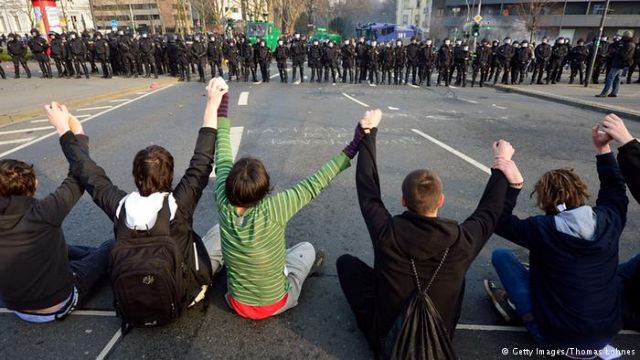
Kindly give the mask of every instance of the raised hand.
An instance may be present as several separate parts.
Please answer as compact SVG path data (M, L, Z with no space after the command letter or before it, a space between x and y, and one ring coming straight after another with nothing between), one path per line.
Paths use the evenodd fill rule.
M65 105L62 105L54 101L49 104L44 106L48 116L49 122L56 130L59 136L61 136L70 130L69 121L69 114L68 110Z
M524 179L522 175L514 161L505 159L500 157L495 159L493 167L495 169L502 171L505 176L512 187L518 188L522 188L524 184Z
M615 114L610 114L604 117L602 124L601 129L605 132L612 138L621 144L626 144L634 139L626 127L623 120Z
M360 125L363 130L367 133L369 133L370 129L377 128L381 122L382 116L382 111L379 109L370 111L366 111L363 117L360 121Z
M507 141L501 139L495 142L492 146L494 158L495 159L499 158L507 160L511 160L515 152L515 150L511 144Z
M81 134L83 135L85 134L81 123L74 115L70 114L69 113L68 121L70 130L75 134L77 135Z
M207 101L207 106L211 106L217 110L221 103L223 96L228 93L229 87L223 78L219 77L211 79L207 87L208 96Z
M612 138L608 133L601 129L602 125L598 122L592 129L592 141L596 150L597 154L603 154L611 152L610 146L609 144Z

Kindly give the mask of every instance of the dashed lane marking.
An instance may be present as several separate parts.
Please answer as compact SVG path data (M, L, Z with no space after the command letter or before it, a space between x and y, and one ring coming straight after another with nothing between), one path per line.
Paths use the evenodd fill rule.
M17 144L26 142L30 141L34 139L34 137L29 137L31 138L26 138L10 140L6 141L0 141L0 145L4 145Z
M364 107L369 107L369 105L354 98L354 97L347 95L349 94L343 93L342 94L342 95L351 100Z
M240 97L239 95L238 105L240 106L244 106L248 105L249 93L250 92L241 92Z
M458 98L459 100L473 104L479 104L479 102L475 100L473 100L462 98Z
M22 129L12 130L0 132L0 135L4 135L15 134L24 133L28 132L41 131L53 129L53 127L51 126L47 126L43 127L29 128Z
M111 105L107 105L109 106L101 106L97 107L85 108L78 109L75 111L81 112L97 110L101 110L113 108L115 106Z
M118 329L117 331L96 358L96 360L104 360L120 338L122 337L122 333L121 329Z
M505 110L508 108L494 104L492 104L492 107L494 107L498 109Z
M115 99L113 100L108 101L112 103L123 102L129 101L132 99Z
M238 153L242 138L244 127L231 127L230 132L232 152L232 157L234 163ZM216 171L215 164L213 170L209 178L215 178L216 174L215 169Z

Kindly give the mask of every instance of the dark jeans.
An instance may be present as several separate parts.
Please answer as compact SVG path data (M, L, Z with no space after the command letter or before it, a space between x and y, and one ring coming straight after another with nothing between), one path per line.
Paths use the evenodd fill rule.
M371 348L377 353L379 346L378 336L375 327L375 314L374 310L375 292L375 286L374 269L356 257L349 255L343 255L338 258L336 263L338 276L341 288L355 316L358 327L364 334Z
M109 240L100 245L98 248L94 248L83 246L68 246L68 253L70 266L74 274L75 285L78 291L79 298L78 301L78 307L83 307L90 298L97 283L107 274L110 254L112 248L114 244L114 240Z
M623 318L624 328L640 331L640 255L638 255L629 261L619 266L618 271L618 275L622 283L624 296L623 313Z
M606 78L605 85L600 95L607 95L607 94L611 88L611 95L617 95L619 88L620 84L620 80L621 74L623 69L616 68L612 68L608 74Z
M511 250L505 249L497 249L492 254L492 263L510 299L514 305L516 311L521 318L533 319L529 270L524 267ZM543 345L544 341L543 337L534 319L524 323L529 333L539 344Z

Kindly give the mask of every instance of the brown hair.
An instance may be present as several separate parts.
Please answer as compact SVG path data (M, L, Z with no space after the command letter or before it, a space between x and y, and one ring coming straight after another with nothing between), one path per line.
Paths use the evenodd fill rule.
M443 188L441 180L436 174L428 170L415 170L406 176L402 184L402 192L407 208L419 214L425 214L436 210L439 206Z
M232 168L227 178L225 185L226 194L227 198L231 204L237 207L248 208L255 205L271 192L270 178L263 164L260 160L248 156L237 161Z
M171 154L167 150L160 146L152 145L138 152L135 157L133 163L133 168L132 172L136 186L142 196L148 196L156 192L168 192L172 191L172 187L174 167L174 160Z
M547 214L556 214L560 211L556 207L564 202L568 210L579 207L585 204L589 197L587 186L577 174L571 169L558 169L549 171L542 176L535 185L531 197L535 194L537 196L536 201L536 205Z
M3 160L0 160L0 196L6 197L11 196L34 196L36 189L36 177L32 165L16 160L7 159Z

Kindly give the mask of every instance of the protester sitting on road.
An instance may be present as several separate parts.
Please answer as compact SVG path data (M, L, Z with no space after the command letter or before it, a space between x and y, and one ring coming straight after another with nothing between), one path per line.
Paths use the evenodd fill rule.
M17 160L3 159L0 163L0 296L6 307L14 311L19 318L34 323L41 323L64 319L71 312L85 304L91 295L97 282L107 273L108 259L113 241L104 242L98 249L81 246L67 245L61 224L85 191L79 181L70 174L54 192L41 199L34 198L38 184L33 166ZM84 134L81 124L73 119L65 127L72 130L77 139L78 147L84 151L88 151L88 139ZM53 103L50 107L58 106Z
M365 134L358 125L353 139L347 147L312 175L288 190L269 196L272 189L269 174L260 160L249 157L242 158L233 164L230 140L230 125L228 119L220 119L216 153L216 198L222 241L222 249L227 270L227 280L228 292L225 296L230 307L241 317L257 320L280 314L296 306L305 280L309 276L320 271L324 263L324 252L315 250L309 242L301 242L286 250L285 232L288 221L300 210L315 198L341 172L350 166L350 160L357 154L360 141Z
M640 203L640 143L628 131L622 119L613 114L605 116L602 128L606 133L620 144L618 159L622 173L631 193L636 200ZM624 293L623 324L625 328L636 330L640 331L640 255L637 256L625 263L619 266L618 273L623 285Z
M166 323L178 317L184 309L203 299L212 282L213 275L223 267L219 235L216 227L210 230L203 241L193 229L193 214L204 189L208 184L214 156L218 117L227 118L227 102L221 101L229 89L223 79L217 77L209 83L207 104L202 127L199 132L194 153L189 167L176 187L172 188L174 164L172 155L164 148L154 145L141 150L136 154L133 164L133 175L137 190L129 194L115 186L100 167L90 157L86 150L81 147L77 137L70 133L64 120L68 115L66 108L49 113L49 120L59 133L61 145L75 175L96 203L116 225L116 243L111 254L111 278L116 300L116 309L123 319L123 326L151 326ZM138 288L139 284L149 285L143 289ZM169 263L168 268L157 268Z
M591 351L604 348L620 330L622 322L621 300L617 275L619 239L626 222L628 200L622 174L609 145L611 139L598 123L592 130L592 139L595 147L600 188L595 208L585 204L589 197L586 184L572 169L559 169L546 172L535 185L536 204L546 214L522 219L512 214L521 188L508 189L505 208L495 233L529 250L529 267L522 264L510 249L498 249L493 252L491 261L506 290L497 288L491 280L485 280L485 287L495 307L506 321L522 322L536 341L542 345L556 348L586 350L568 354L574 357L586 356L593 358ZM522 182L522 177L513 162L498 159L495 166L504 171L510 182Z
M407 210L403 214L392 217L383 203L376 160L376 136L382 113L378 110L367 112L360 126L371 131L362 141L356 174L356 184L360 208L372 241L375 255L373 268L352 255L344 255L337 259L337 271L341 287L354 314L359 328L364 334L372 350L379 355L381 351L381 341L387 334L406 303L416 289L411 262L414 258L418 276L426 283L431 279L441 263L441 268L428 293L442 318L445 331L452 337L461 312L466 272L471 264L493 232L503 208L508 184L507 179L500 170L493 170L478 206L469 218L460 224L454 221L438 217L439 210L445 204L441 180L434 172L424 169L413 171L406 176L402 185L402 204ZM493 144L493 156L510 160L514 151L508 142L501 140Z

